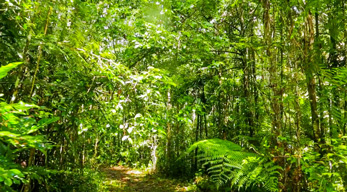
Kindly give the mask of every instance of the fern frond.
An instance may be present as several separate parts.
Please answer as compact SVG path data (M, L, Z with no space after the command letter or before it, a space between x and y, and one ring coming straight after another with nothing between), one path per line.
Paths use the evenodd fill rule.
M278 182L278 178L280 174L278 170L281 170L281 167L277 166L271 161L258 154L252 152L242 151L241 146L229 141L218 139L207 139L209 140L204 140L194 143L187 151L185 155L197 149L198 149L199 153L196 157L198 158L198 162L202 163L202 167L205 168L210 178L218 187L227 183L230 182L232 186L239 189L243 188L246 189L252 187L256 187L260 186L267 191L277 191Z

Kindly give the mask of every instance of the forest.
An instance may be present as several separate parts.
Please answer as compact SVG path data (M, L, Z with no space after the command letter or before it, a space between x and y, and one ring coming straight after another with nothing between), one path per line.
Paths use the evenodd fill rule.
M76 192L121 191L165 192L182 191L211 192L219 191L240 192L288 192L313 191L318 192L347 191L347 2L343 0L0 0L0 191L38 192Z

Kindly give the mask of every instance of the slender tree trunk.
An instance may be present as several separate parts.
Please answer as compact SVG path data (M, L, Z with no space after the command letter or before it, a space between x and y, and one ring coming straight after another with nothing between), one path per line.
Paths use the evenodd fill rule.
M314 139L317 143L321 138L321 133L319 125L319 119L317 109L317 102L316 85L316 81L314 75L316 74L314 73L315 67L314 62L312 59L312 51L314 39L313 17L312 17L311 13L309 13L306 19L305 41L304 50L304 61L306 66L305 69L307 83L307 87L311 109L312 124L313 130Z
M200 120L200 116L197 112L197 121L196 125L195 138L196 143L199 139L199 130ZM197 158L196 158L198 154L198 150L196 147L195 152L194 167L194 171L196 171L198 166L197 165Z
M167 154L167 161L169 169L170 170L171 170L172 152L172 133L170 119L171 118L170 111L172 106L171 103L171 95L170 90L168 90L167 97L168 98L167 103L167 112L166 116L167 120L167 150L166 148Z
M152 166L152 173L156 172L157 166L157 149L158 145L157 136L155 135L151 138L153 139L151 149Z
M271 20L275 18L270 18L270 5L271 5L269 0L263 0L264 16L263 14L264 22L264 38L266 46L267 46L266 51L267 60L269 64L269 72L270 78L269 76L270 85L272 92L273 95L271 99L271 104L273 112L273 116L272 125L274 137L273 140L274 143L278 143L275 141L280 134L281 128L281 106L279 102L280 97L281 99L281 94L278 77L278 73L275 53L273 53L271 43L272 45L272 34L276 34L271 31L274 27Z

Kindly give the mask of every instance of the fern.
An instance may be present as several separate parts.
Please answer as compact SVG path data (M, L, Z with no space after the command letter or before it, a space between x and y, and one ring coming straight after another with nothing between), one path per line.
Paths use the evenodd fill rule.
M202 163L202 167L205 168L212 181L219 187L229 182L231 182L232 187L240 189L242 188L246 189L254 187L260 187L268 191L277 191L278 185L278 178L280 174L281 167L277 166L271 161L268 160L262 156L255 153L243 151L242 150L241 146L229 141L218 139L210 139L204 140L195 143L187 150L186 154L198 149L200 153L197 155L198 161Z

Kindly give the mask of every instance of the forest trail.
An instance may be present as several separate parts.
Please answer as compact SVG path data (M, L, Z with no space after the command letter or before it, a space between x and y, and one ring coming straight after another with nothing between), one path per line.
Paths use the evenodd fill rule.
M121 166L117 166L110 168L105 168L101 171L105 174L106 178L105 184L110 192L174 192L187 191L186 188L182 186L182 184L174 180L166 179L161 178L155 175L148 175L142 171Z

